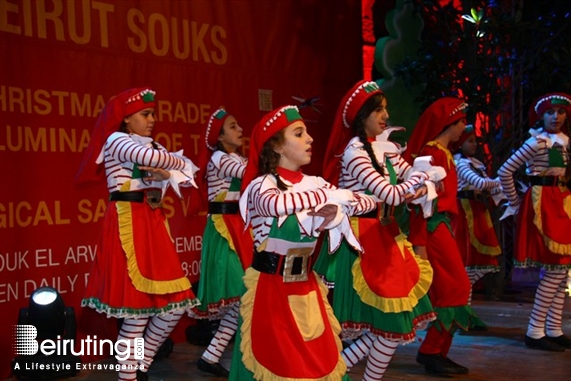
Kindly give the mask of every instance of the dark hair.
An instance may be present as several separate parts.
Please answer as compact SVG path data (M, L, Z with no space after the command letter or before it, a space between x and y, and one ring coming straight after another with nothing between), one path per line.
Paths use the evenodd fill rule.
M258 169L259 175L269 174L273 174L276 178L278 189L283 190L287 190L287 185L282 181L277 172L277 168L280 158L280 154L274 151L274 149L284 144L285 140L284 130L282 129L265 142L261 150L259 157L259 167Z
M379 164L370 142L369 143L365 129L365 120L381 105L382 101L386 98L384 94L375 94L375 95L367 99L357 113L351 127L353 134L358 137L371 160L373 167L383 176L384 172L382 168Z
M118 130L120 132L128 133L127 129L127 125L125 121L124 122L124 118L121 122L121 123Z

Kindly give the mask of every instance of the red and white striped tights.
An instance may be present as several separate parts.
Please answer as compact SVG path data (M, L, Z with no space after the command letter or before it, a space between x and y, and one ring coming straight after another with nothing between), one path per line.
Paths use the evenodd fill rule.
M369 332L367 332L357 339L353 344L342 351L342 356L348 368L351 368L366 356L368 356L367 363L363 377L363 381L381 380L383 377L398 346L398 343L390 341L380 336L376 336Z
M562 326L562 313L564 305L565 295L565 290L567 286L567 279L568 275L567 270L546 270L538 285L535 296L535 300L528 327L527 336L536 339L540 339L546 335L550 337L557 337L563 335Z
M239 305L235 303L226 313L220 322L219 327L209 345L202 355L202 358L209 363L218 363L224 351L237 330L238 324L238 315Z
M157 315L150 318L124 319L118 336L118 340L122 340L118 345L118 349L122 351L126 351L126 341L129 341L130 355L126 360L118 360L118 365L126 365L129 369L119 370L118 375L118 381L136 380L136 365L143 366L141 372L147 372L157 351L168 337L177 324L184 312L183 310L177 310L164 315ZM145 346L144 357L141 361L134 358L134 339L143 337Z

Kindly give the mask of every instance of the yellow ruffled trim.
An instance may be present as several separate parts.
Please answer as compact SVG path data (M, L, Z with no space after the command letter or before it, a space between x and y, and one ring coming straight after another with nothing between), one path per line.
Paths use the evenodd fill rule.
M320 293L325 304L328 319L335 335L335 339L339 353L338 362L334 370L329 374L321 378L297 378L281 377L276 375L257 361L252 351L251 338L251 329L252 315L257 286L260 272L249 267L246 271L243 279L247 290L241 299L240 312L243 321L241 328L241 340L240 349L242 353L242 361L245 367L253 373L255 379L259 380L261 379L269 381L316 381L341 380L346 373L347 369L346 365L341 356L341 352L343 348L339 336L341 332L341 327L334 314L332 309L327 300L328 289L322 282L317 279L320 289ZM311 274L317 278L317 274L313 273Z
M232 238L231 234L230 234L226 225L223 218L223 215L219 214L215 214L210 216L212 220L214 227L221 237L227 240L229 246L232 251L237 252L236 251Z
M550 251L556 254L563 255L571 255L571 244L562 244L555 241L550 238L544 234L542 224L542 213L541 215L542 208L541 204L542 196L542 186L532 186L532 203L534 211L534 223L538 229L544 240L545 244ZM563 207L567 210L567 208L571 208L568 204L568 197L565 198Z
M433 279L433 271L429 262L421 258L415 254L413 255L419 267L420 273L419 280L406 297L398 298L389 298L381 297L371 290L364 278L361 268L361 256L356 259L352 267L353 281L353 286L363 302L380 310L386 313L396 313L404 311L412 311L420 299L426 295ZM395 238L404 256L403 248L405 247L413 253L412 245L405 237L402 233Z
M475 247L479 253L492 256L497 256L501 253L501 249L499 245L493 246L488 246L481 243L477 238L474 231L474 217L472 209L469 200L465 199L461 199L461 204L466 214L469 236L469 240L471 245ZM486 222L488 228L492 228L493 226L489 212L488 213L487 209L484 215Z
M447 158L448 169L449 169L455 166L454 158L450 151L439 143L435 141L430 141L425 145L429 146L433 146L439 149L444 152Z
M563 208L568 217L571 219L571 194L570 194L563 199ZM561 189L562 193L564 190L565 189Z
M231 234L230 234L226 225L224 221L223 215L219 214L213 214L211 216L214 227L220 236L227 240L230 249L236 252L236 250ZM215 202L224 202L227 194L227 192L225 191L218 194L213 200Z
M166 294L184 291L191 288L190 281L185 276L177 279L161 281L145 278L141 273L138 266L133 236L131 202L121 201L117 201L116 205L118 217L119 233L121 244L127 259L127 267L129 276L135 288L139 291L151 294ZM123 187L127 186L128 181Z

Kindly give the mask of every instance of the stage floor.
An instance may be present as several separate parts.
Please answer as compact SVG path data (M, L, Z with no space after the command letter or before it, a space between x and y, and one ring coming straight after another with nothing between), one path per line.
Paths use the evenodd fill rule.
M489 325L488 331L471 334L456 334L449 357L470 369L470 374L463 376L450 376L445 378L460 380L501 381L571 380L571 350L556 353L540 351L527 348L523 342L533 298L527 298L522 301L494 301L474 300L473 308L483 321ZM175 344L173 353L169 357L155 362L149 371L149 380L154 381L195 381L220 380L196 369L196 361L206 348L186 343ZM384 378L386 380L405 380L409 381L434 380L442 377L426 374L423 367L414 361L420 343L418 341L398 348ZM91 381L106 381L116 379L116 372L103 370L82 371L72 380ZM564 315L564 332L571 336L571 307L567 297ZM353 368L348 375L354 380L361 380L365 366L365 360ZM231 345L221 360L222 365L229 369L232 349ZM424 332L420 332L420 340L424 336Z

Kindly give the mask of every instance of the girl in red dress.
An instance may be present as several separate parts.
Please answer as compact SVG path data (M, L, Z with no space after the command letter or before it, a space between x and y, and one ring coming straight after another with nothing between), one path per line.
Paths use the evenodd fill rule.
M179 194L179 185L188 186L195 185L194 177L197 167L180 152L170 153L151 138L155 123L155 92L148 88L134 88L117 95L109 101L96 121L89 145L85 152L78 176L78 183L102 179L104 170L110 195L103 223L103 234L99 250L93 264L82 305L91 308L110 317L123 319L118 338L122 352L131 348L130 357L117 361L122 366L118 374L118 380L146 380L149 367L157 350L166 339L186 310L198 304L188 279L184 274L168 228L168 222L161 206L161 200L169 184ZM144 338L145 352L143 358L136 358L133 349L137 338Z
M478 144L473 126L469 125L465 130L458 141L453 144L452 151L456 152L454 156L458 175L458 216L452 219L452 225L470 282L472 286L485 275L500 270L498 256L502 252L490 214L489 203L494 202L499 202L502 197L499 179L491 179L487 174L486 166L479 160L475 156ZM471 303L472 294L471 290L468 302Z
M300 168L310 163L312 155L312 139L296 106L284 106L269 113L256 125L252 133L250 154L243 181L243 191L240 201L240 212L247 226L251 224L254 238L253 264L246 270L244 278L246 293L241 297L239 327L229 378L236 381L257 380L290 381L295 380L312 380L317 381L340 380L345 377L346 366L340 354L342 347L339 335L341 329L327 299L327 289L311 268L311 258L320 233L327 229L334 246L346 235L352 244L359 245L352 233L347 214L365 213L374 209L375 204L372 198L345 190L336 189L320 177L304 175Z
M571 193L568 180L571 176L570 157L570 141L564 130L568 127L571 114L571 95L560 93L550 93L540 97L532 104L529 115L531 137L503 164L498 173L505 194L509 201L509 206L503 217L517 213L517 223L515 253L516 267L534 266L544 268L544 274L538 285L526 336L525 343L530 348L552 351L562 351L571 347L571 339L562 332L562 314L571 263ZM521 199L516 191L513 174L524 165L531 184Z

